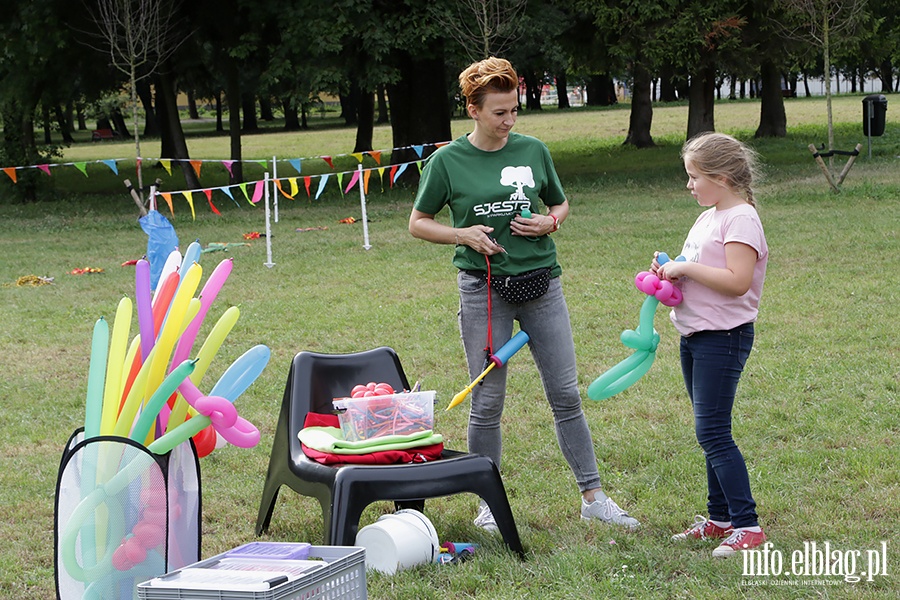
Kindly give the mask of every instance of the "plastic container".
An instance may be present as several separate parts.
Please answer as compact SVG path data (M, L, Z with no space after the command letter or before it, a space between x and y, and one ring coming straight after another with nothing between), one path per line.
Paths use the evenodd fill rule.
M389 395L363 398L340 398L333 401L335 408L342 411L338 415L344 439L348 441L359 441L391 435L406 435L433 430L435 391L423 391L421 392L407 392Z
M261 542L251 542L226 552L225 556L231 558L261 558L291 560L307 560L311 547L310 543L283 543Z
M391 514L383 515L374 523L362 528L357 534L356 543L366 549L366 567L391 576L398 571L418 565L434 562L440 553L440 548L437 534L430 520L421 512L411 509L404 509Z
M309 546L308 561L279 558L261 558L260 554L266 552L273 556L285 556L295 551L300 544L271 542L257 543L251 552L257 553L255 558L237 558L231 553L245 546L210 558L137 585L137 597L145 600L367 600L366 582L365 548L350 546ZM241 561L253 564L253 568L238 568ZM264 574L269 570L273 571L273 577ZM323 566L316 569L315 560Z

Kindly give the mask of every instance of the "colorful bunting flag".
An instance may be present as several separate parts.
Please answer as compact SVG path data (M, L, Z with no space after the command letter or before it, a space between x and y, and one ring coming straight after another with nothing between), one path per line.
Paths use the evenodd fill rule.
M320 180L317 192L314 199L318 200L324 190L330 174L325 174L320 177Z
M191 209L192 218L194 221L196 217L194 203L193 204L192 193L189 191L183 191L182 194L188 202Z
M206 196L208 202L213 213L217 215L221 215L220 211L216 208L211 199L212 193L212 189L203 189L204 193Z
M13 182L13 183L17 183L17 172L16 174L17 169L14 167L6 167L8 168L3 168L3 170L7 175Z
M256 204L262 199L264 191L265 181L257 181L251 201L254 204Z
M72 164L86 176L84 177L89 177L86 168L86 162L77 162Z
M291 159L288 161L296 171L299 174L301 174L301 167L302 169L301 159Z
M114 173L116 175L118 175L117 161L109 159L111 160L103 160L102 162L108 166Z

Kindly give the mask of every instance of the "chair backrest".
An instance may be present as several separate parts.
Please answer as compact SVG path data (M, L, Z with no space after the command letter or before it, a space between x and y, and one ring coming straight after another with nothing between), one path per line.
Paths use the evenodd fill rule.
M349 397L354 385L372 382L386 382L396 390L409 390L409 383L395 351L389 347L380 347L362 352L343 354L326 354L304 351L295 355L283 402L289 407L291 451L301 451L296 434L303 427L307 413L312 412L330 414L334 409L332 402L334 398Z

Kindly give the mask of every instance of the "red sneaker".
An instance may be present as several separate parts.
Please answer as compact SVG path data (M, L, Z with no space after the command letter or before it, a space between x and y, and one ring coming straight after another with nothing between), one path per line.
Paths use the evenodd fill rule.
M733 531L732 527L723 528L713 523L700 515L696 515L694 519L694 524L688 529L681 533L673 535L671 539L674 541L682 541L690 538L699 539L720 539L729 537Z
M745 529L735 529L730 536L719 545L712 553L712 557L728 557L742 550L747 550L755 548L763 544L767 539L763 531L755 532L749 531Z

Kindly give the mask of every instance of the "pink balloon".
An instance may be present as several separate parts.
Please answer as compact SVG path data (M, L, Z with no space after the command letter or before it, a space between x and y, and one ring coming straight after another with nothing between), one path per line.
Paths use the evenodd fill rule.
M233 268L233 260L229 258L219 263L208 279L199 296L201 307L198 313L182 334L174 351L172 361L172 368L180 364L183 360L187 359L203 321L211 305L227 279Z

